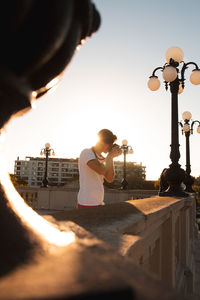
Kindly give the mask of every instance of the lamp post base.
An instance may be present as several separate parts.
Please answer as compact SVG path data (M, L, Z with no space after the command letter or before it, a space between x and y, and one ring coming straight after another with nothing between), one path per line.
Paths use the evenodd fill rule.
M127 183L126 179L123 179L121 183L121 190L126 190L128 187L128 181Z
M194 185L194 179L191 175L187 174L186 173L186 177L184 181L185 187L186 185L185 192L191 193L195 193L195 192L192 188L193 183Z
M188 193L196 193L196 191L191 188L193 187L186 187L186 189L184 191Z
M188 197L188 193L187 193L180 188L180 189L175 188L173 187L169 187L169 189L167 189L167 190L163 192L159 192L158 195L162 197L178 197L176 198Z
M43 179L41 188L42 187L46 187L44 188L48 187L48 180L46 178L44 179Z
M188 197L188 195L184 190L182 185L184 181L185 177L185 171L179 167L181 166L179 165L175 165L177 166L169 165L171 166L168 169L164 169L161 175L160 184L160 190L158 194L159 196L172 197Z

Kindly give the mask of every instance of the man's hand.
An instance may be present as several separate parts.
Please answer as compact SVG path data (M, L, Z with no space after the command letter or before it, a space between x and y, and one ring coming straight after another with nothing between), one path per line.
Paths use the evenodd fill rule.
M106 181L111 183L114 179L115 173L113 161L113 158L118 156L122 154L122 150L119 145L115 144L114 144L110 150L105 160L105 164L100 163L97 159L92 160L87 162L87 164L92 170L101 175L103 175L106 180Z
M115 144L114 144L110 151L108 155L112 157L113 158L118 156L122 154L122 150L119 145Z

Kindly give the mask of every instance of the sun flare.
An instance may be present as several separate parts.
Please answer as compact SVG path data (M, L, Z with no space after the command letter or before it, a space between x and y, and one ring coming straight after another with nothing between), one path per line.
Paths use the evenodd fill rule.
M5 190L5 192L9 199L13 210L21 217L23 222L41 236L49 243L58 246L67 246L75 240L75 236L73 232L64 232L60 231L49 222L42 217L37 214L34 210L25 203L23 198L17 192L11 182L8 174L5 172L6 168L5 161L1 152L0 158L0 162L1 166L0 171L1 182Z

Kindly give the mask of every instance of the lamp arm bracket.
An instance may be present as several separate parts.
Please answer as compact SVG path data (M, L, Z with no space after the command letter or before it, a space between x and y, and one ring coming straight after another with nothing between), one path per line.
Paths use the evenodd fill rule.
M151 77L157 77L155 74L157 70L163 70L163 67L158 67L156 68L155 68L153 72Z
M183 66L181 72L181 81L184 81L185 80L184 75L185 71L188 67L190 65L194 65L196 70L199 70L199 68L197 64L193 62L189 62L187 63L183 62Z
M200 121L196 120L191 123L191 128L193 131L193 127L195 123L198 123L200 126Z
M183 125L181 121L177 123L181 126L182 129L183 127ZM183 128L182 130L182 136L184 133Z

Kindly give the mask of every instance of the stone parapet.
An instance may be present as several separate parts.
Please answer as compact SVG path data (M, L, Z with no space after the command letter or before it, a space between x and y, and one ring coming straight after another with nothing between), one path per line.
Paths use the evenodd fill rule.
M167 300L192 299L185 296L195 293L194 279L195 275L194 252L195 230L195 198L189 197L184 199L153 197L148 199L126 201L121 203L109 204L101 207L69 210L52 214L45 217L48 221L52 222L59 231L74 234L73 238L66 246L57 246L42 242L39 246L35 245L26 260L17 264L15 268L2 272L0 279L0 300L63 299L73 300L84 299L109 299L113 297L118 297L122 299L143 300L151 300L158 299ZM13 237L16 232L12 231Z
M43 188L21 187L17 187L17 190L29 206L31 206L33 209L65 210L76 208L77 204L77 198L78 190L77 188L59 187L60 188L55 187ZM155 190L125 190L127 191L112 189L106 189L104 198L105 204L116 203L125 201L128 199L138 199L145 198L157 195L158 192Z
M53 214L53 217L60 221L70 220L83 227L94 235L99 239L107 243L120 254L129 258L143 270L148 273L161 280L178 291L187 294L191 294L195 293L195 268L194 245L197 233L195 219L195 198L191 197L180 199L168 197L157 197L138 200L132 200L121 203L112 204L102 207L68 211Z

